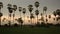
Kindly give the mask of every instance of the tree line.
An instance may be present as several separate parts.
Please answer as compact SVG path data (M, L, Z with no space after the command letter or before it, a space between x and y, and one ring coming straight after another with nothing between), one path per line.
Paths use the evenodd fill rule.
M28 12L26 12L26 8L21 7L17 7L17 5L8 4L7 7L9 13L8 14L8 20L9 18L8 23L10 27L11 23L11 17L13 16L13 22L14 24L15 16L17 15L15 15L17 8L18 8L20 16L18 19L16 19L19 24L20 22L21 26L22 26L25 20L25 16L27 15L24 15ZM41 14L40 13L39 12L39 8L40 4L37 0L34 4L36 8L36 10L34 11L37 18L36 21L37 19L37 25L41 25L40 24L38 17L39 15L39 13L42 19L40 19L42 22L40 23L46 25L45 24L45 22L50 25L53 25L46 22L48 22L48 21L46 11L47 13L47 6L45 6L44 5L43 10ZM33 5L29 5L27 6L30 14L29 16L31 23L33 23L32 20L33 19L35 18L34 14L32 12L34 8L33 9ZM58 21L60 18L60 9L58 9L54 11L53 12L52 14L56 17L52 19ZM0 26L2 22L1 21L1 17L3 16L3 12L2 14L1 10L4 6L3 7L3 2L0 2ZM21 16L23 16L21 14L22 12L24 16L24 20L23 21ZM50 14L48 17L49 19L52 18ZM44 14L46 14L45 16L46 18L44 21ZM55 16L59 15L58 16L58 17ZM6 19L5 17L4 20ZM5 25L7 25L6 23ZM12 15L12 14L13 14L14 15ZM16 25L16 24L15 23L15 25Z

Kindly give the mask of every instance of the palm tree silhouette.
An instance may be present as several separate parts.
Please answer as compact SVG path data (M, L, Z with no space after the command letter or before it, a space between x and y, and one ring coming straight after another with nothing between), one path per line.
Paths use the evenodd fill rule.
M13 5L13 11L14 9L13 18L13 23L14 23L15 11L17 10L17 6L15 5Z
M3 4L4 3L0 2L0 26L1 24L1 18L3 15L1 12L1 8L3 8Z
M9 11L9 15L8 19L10 19L9 21L9 25L11 25L11 20L11 15L13 11L12 5L10 4L6 5L9 7L7 7ZM9 17L10 17L10 18L9 18Z
M47 7L45 5L43 8L43 15L45 13L46 15Z
M21 18L21 15L22 7L19 7L20 16Z
M40 3L37 1L35 3L35 7L38 9Z
M30 17L33 9L33 5L29 5L28 7L29 13L30 11ZM31 20L31 19L30 18L30 20Z
M32 19L34 18L34 16L32 12L30 16L31 22L32 25L33 21Z
M45 5L43 8L43 15L46 14L46 19L47 22L47 17L46 10L47 12L47 7Z
M35 4L34 4L37 9L35 12L35 13L37 17L37 24L38 22L38 18L39 12L38 8L40 3L37 1L36 0Z
M24 20L25 22L25 18L26 8L23 8Z
M38 24L38 20L39 10L36 10L35 13L37 17L37 22Z
M18 18L18 20L17 20L20 25L21 23L21 28L23 24L23 22L22 18Z
M60 9L57 9L56 11L56 15L58 15L57 20L57 22L60 18Z

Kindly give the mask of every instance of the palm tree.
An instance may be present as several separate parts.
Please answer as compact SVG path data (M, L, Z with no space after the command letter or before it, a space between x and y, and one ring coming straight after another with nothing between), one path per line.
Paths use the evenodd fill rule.
M23 8L24 20L25 22L25 18L26 8Z
M9 25L11 25L11 20L11 15L13 11L12 5L10 4L6 5L9 7L7 7L9 11L9 15L8 19L10 19L9 21ZM10 17L10 18L9 18L9 17Z
M35 3L35 7L38 9L40 3L37 1Z
M18 20L17 20L20 25L21 23L21 28L23 24L23 22L22 18L18 18Z
M31 15L33 9L33 5L29 5L28 8L28 9Z
M31 16L31 14L33 9L33 5L29 5L28 8L28 9L30 13ZM30 18L30 20L31 20L31 19Z
M19 7L20 16L21 18L21 15L22 7Z
M15 5L13 5L13 11L14 9L13 18L13 23L14 23L15 11L17 10L17 6Z
M43 14L46 14L46 19L47 22L47 17L46 10L47 12L47 7L45 5L43 8Z
M39 12L38 8L40 3L37 1L36 0L35 4L34 4L37 9L35 12L35 13L37 17L37 24L38 22L38 18Z
M60 9L57 9L56 11L56 15L58 15L57 20L57 22L60 18Z
M45 5L43 8L43 14L46 13L47 9L47 7Z
M3 4L4 3L0 2L0 26L1 24L1 18L3 15L1 12L1 8L3 8Z
M33 20L34 16L32 12L30 16L31 21L31 25L33 23L32 18Z
M36 10L35 13L37 17L37 22L38 24L38 20L39 10Z

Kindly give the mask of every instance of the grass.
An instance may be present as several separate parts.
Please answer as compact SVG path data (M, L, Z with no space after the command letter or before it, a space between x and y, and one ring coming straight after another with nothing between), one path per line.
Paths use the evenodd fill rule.
M23 26L22 28L20 27L0 27L0 34L60 34L60 27L52 27L48 28L42 27L36 27L30 28L32 27L27 27Z

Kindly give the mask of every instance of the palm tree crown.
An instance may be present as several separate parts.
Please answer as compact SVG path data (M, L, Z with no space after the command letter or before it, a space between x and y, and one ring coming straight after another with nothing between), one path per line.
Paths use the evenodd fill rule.
M35 7L38 8L40 3L37 1L35 3Z

